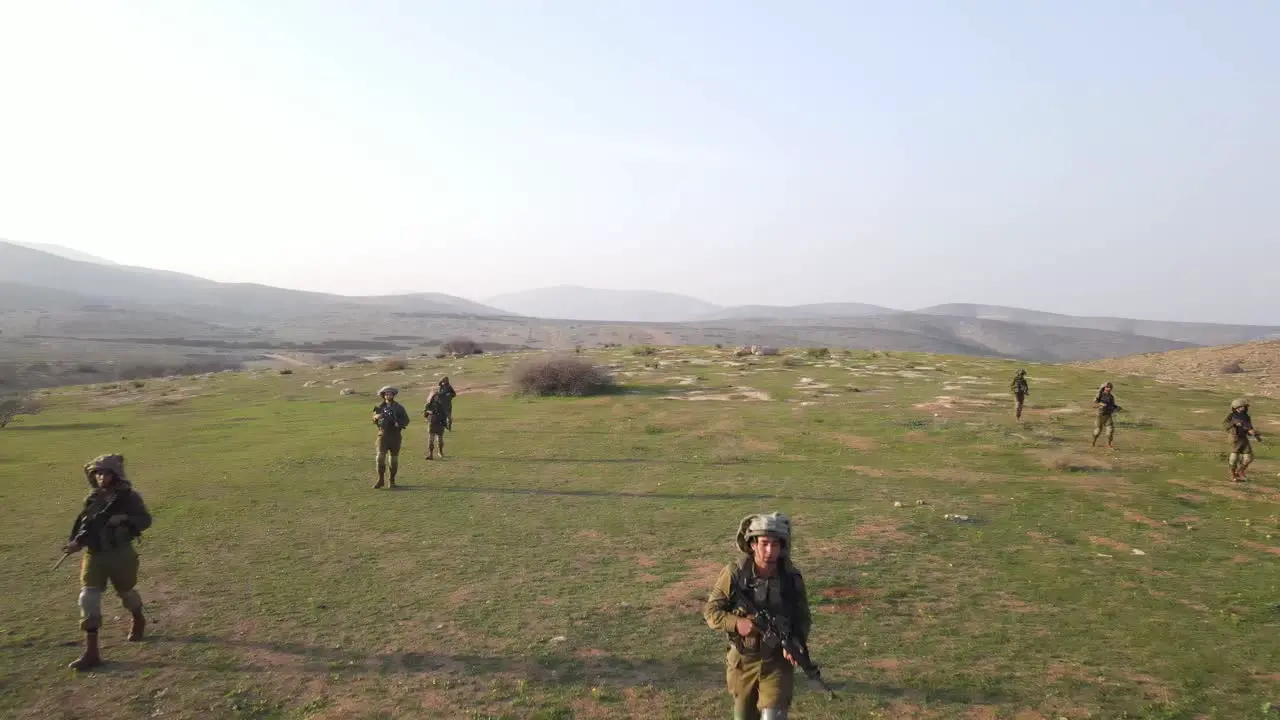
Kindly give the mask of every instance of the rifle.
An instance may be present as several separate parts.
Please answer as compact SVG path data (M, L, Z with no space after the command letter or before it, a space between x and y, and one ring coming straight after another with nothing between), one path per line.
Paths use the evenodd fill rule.
M391 405L381 405L375 407L374 410L379 416L378 421L378 426L383 429L394 428L398 426L396 417L393 409Z
M87 536L91 528L96 525L97 521L115 501L118 497L114 491L101 495L98 503L91 512L87 514L79 524L78 530L68 543L74 542L84 547L83 541ZM62 557L56 562L50 572L54 571L73 553L64 551Z
M754 602L749 588L740 585L732 595L735 599L732 603L746 612L748 618L762 637L762 642L773 638L786 651L809 679L816 681L828 692L831 699L837 699L835 691L822 679L820 668L811 660L806 643L791 633L789 625L784 628L772 612L759 606Z

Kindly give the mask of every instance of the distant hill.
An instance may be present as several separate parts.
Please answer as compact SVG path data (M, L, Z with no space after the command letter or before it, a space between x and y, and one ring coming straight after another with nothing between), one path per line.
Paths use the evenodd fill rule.
M1085 328L1160 338L1198 345L1222 345L1274 338L1280 338L1280 326L1265 326L1157 321L1123 318L1073 316L1011 307L974 304L944 304L921 309L917 313L925 314L1006 321L1024 324L1070 328Z
M51 244L13 242L0 239L0 242L6 242L30 249L37 250L68 259L102 265L119 265L113 261L99 257L73 249Z
M642 290L615 290L563 285L500 295L486 300L487 304L516 314L541 318L588 321L619 322L682 322L709 315L721 309L716 305L688 296L671 293Z
M0 283L8 283L5 309L18 309L20 286L39 288L42 296L49 290L74 293L92 302L218 308L269 317L281 313L293 314L321 312L328 306L373 306L409 312L460 313L480 315L505 315L502 311L466 299L441 294L423 293L401 296L351 297L330 294L290 290L261 285L221 283L187 274L121 265L105 265L77 260L7 242L0 242Z
M832 303L808 304L793 306L745 305L721 308L697 319L702 320L741 319L782 319L859 317L872 315L897 313L902 311L875 305L849 302L851 303Z
M1211 347L1204 347L1157 353L1150 353L1077 363L1082 366L1112 374L1118 384L1124 375L1139 375L1185 386L1215 389L1223 393L1223 405L1213 409L1225 414L1229 408L1228 404L1234 396L1280 398L1280 339ZM1274 414L1273 409L1267 408L1267 415Z

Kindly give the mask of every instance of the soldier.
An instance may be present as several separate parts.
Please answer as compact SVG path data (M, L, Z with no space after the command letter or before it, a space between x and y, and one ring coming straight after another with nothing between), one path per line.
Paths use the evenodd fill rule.
M434 459L435 448L438 441L440 457L444 458L444 446L443 434L446 429L451 430L452 426L452 400L457 394L446 375L439 382L437 388L432 391L424 408L423 417L429 420L429 448L426 459L430 460Z
M377 489L383 487L388 463L386 458L390 455L390 487L395 487L395 480L398 469L398 460L402 439L402 430L411 422L407 410L394 399L398 393L398 389L390 386L385 386L378 391L383 402L373 408L373 423L378 427L376 464L378 475L378 481L373 487Z
M1251 435L1261 441L1261 435L1253 428L1249 412L1249 402L1245 399L1238 399L1232 402L1231 411L1224 421L1223 426L1227 430L1232 443L1232 450L1229 456L1229 465L1231 472L1231 479L1235 482L1247 482L1246 471L1253 458L1249 439Z
M1107 447L1111 449L1114 431L1113 413L1123 409L1116 405L1112 391L1113 387L1111 382L1106 382L1099 389L1094 401L1097 412L1093 434L1093 445L1094 447L1101 433L1105 428L1107 435Z
M80 626L86 635L84 653L67 667L82 672L102 664L98 640L98 631L101 625L101 596L109 581L125 608L132 614L132 624L127 640L136 642L143 638L145 625L142 600L136 589L139 567L139 556L131 543L152 525L152 518L140 494L134 490L125 473L123 456L116 454L100 455L83 466L86 478L92 490L74 524L68 541L63 550L66 555L84 549L86 553L82 561L80 579L82 588L79 597L81 616Z
M1026 373L1025 369L1019 369L1015 375L1011 385L1011 390L1015 396L1016 403L1015 410L1016 419L1020 420L1023 408L1024 399L1029 393L1029 387L1025 377Z
M741 521L735 543L744 556L722 569L704 607L704 618L709 626L727 634L730 645L726 657L726 682L734 701L734 720L785 720L792 700L795 660L782 647L762 645L760 635L746 615L735 608L735 596L742 591L751 592L760 607L770 609L801 642L807 642L811 620L802 574L790 562L790 522L788 516L776 513L749 515Z

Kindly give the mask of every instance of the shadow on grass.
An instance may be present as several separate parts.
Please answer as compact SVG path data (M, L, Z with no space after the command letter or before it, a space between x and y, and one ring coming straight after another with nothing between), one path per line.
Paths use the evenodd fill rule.
M246 661L235 670L245 672L265 669L254 659L283 654L297 658L301 670L331 675L408 675L437 673L464 676L510 675L544 685L610 685L616 687L658 686L665 689L722 690L724 686L724 664L719 659L709 662L630 660L609 656L587 659L551 653L515 657L469 654L441 654L422 652L404 652L368 655L351 651L286 642L235 640L199 635L170 638L153 635L151 642L216 647L239 652ZM826 682L844 699L870 696L884 699L959 705L1016 703L1020 700L1000 688L915 686L903 686L827 677ZM164 661L115 661L100 669L133 669L163 667ZM824 691L797 671L795 683L816 695Z
M45 425L32 425L20 424L10 425L3 430L3 432L19 432L23 431L32 432L42 431L79 430L95 430L122 427L121 425L112 423L65 423L67 424Z
M780 499L822 502L853 502L853 498L806 496L783 494L721 493L653 493L601 490L553 490L532 488L480 487L428 485L422 488L442 492L488 494L576 497L592 497L650 499L706 500L715 501L742 500L775 500Z

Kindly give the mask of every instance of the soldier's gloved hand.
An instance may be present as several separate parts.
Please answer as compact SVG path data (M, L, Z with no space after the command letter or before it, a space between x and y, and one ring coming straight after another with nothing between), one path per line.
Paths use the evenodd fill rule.
M63 548L63 552L68 554L73 553L79 550L82 546L78 543L74 541L70 541Z
M746 637L750 635L754 630L754 626L750 620L746 618L739 618L736 622L736 629L739 635Z

